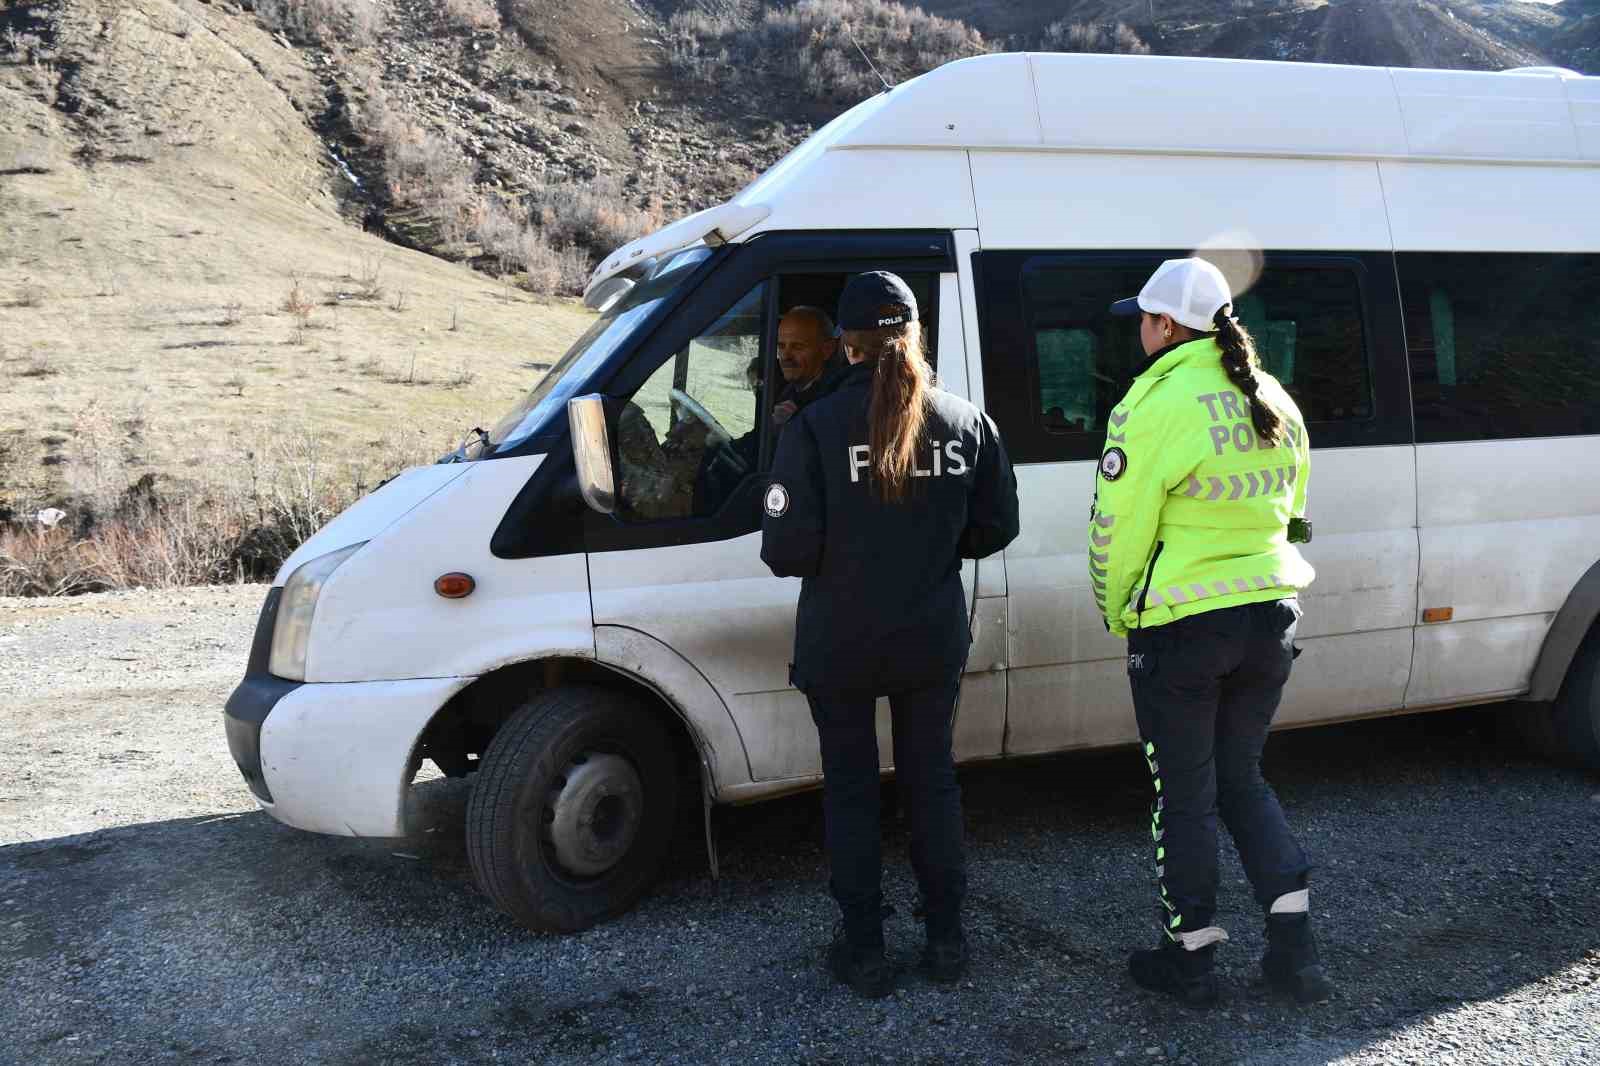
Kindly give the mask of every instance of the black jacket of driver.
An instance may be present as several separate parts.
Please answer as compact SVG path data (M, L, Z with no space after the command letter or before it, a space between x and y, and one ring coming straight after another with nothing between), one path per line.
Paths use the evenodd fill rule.
M797 413L782 435L766 497L762 557L775 575L802 577L791 680L797 688L883 694L949 683L964 666L970 642L969 616L960 578L962 558L981 558L1003 549L1019 532L1015 475L993 422L973 405L939 389L929 391L929 412L910 494L904 502L889 505L880 499L869 476L867 411L874 367L862 364L848 368L835 392Z

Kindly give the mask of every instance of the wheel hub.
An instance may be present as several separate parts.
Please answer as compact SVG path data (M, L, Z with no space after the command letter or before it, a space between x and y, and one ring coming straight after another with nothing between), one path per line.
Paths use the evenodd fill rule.
M576 875L590 877L604 873L622 859L633 845L643 816L643 785L630 761L616 754L587 752L575 757L550 797L547 816L548 836L557 860L563 868Z

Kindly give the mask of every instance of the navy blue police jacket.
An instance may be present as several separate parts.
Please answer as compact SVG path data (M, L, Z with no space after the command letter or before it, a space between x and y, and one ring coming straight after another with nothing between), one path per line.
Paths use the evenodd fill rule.
M792 683L799 689L885 694L949 683L963 667L971 640L967 606L960 578L963 558L982 558L1003 549L1019 532L1015 475L993 422L972 404L939 389L930 390L927 421L907 499L894 504L882 502L870 478L867 417L873 366L862 364L849 368L833 394L811 404L791 420L781 438L765 501L762 558L776 576L803 578L797 613Z

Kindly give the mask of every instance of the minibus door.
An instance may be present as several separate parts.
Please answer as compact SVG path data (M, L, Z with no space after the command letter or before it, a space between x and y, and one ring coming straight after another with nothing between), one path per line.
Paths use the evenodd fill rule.
M774 578L760 559L761 500L780 431L770 415L784 386L773 353L781 315L798 306L833 307L848 275L867 269L896 269L912 283L952 371L945 374L943 385L964 395L966 379L960 315L938 316L941 295L956 283L946 237L796 235L764 238L711 277L606 390L616 451L616 514L588 513L585 529L595 624L631 628L672 649L703 675L719 693L738 727L754 782L813 778L821 772L815 730L804 696L788 685L798 580ZM1004 677L978 661L965 689L957 729L957 754L961 759L997 755L1003 738ZM886 707L880 707L880 753L886 767L891 758ZM969 603L977 567L965 567Z

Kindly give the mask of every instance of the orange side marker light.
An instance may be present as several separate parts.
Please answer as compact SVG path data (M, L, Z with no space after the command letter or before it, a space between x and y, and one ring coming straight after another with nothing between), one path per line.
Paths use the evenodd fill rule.
M438 577L434 583L434 589L439 596L450 599L461 599L470 595L475 589L475 579L466 573L456 572L450 572Z
M1441 607L1439 608L1428 608L1423 611L1423 623L1435 623L1448 622L1453 619L1453 607Z

